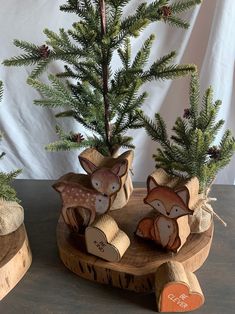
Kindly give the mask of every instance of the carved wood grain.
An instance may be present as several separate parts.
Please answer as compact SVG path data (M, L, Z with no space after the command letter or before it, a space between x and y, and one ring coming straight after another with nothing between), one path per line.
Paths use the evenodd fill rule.
M32 257L26 232L24 225L20 225L22 226L14 232L5 236L0 236L0 300L2 300L15 286L22 278L30 267L32 261Z

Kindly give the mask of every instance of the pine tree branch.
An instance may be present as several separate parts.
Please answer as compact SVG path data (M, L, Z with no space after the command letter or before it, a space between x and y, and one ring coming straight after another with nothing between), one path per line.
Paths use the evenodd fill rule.
M200 192L204 193L208 188L215 178L217 172L228 164L235 151L235 140L228 129L224 134L218 147L213 144L216 135L224 123L223 119L216 122L216 118L222 101L217 101L213 105L213 93L212 88L207 89L203 98L202 104L199 103L200 95L200 88L198 78L195 73L192 77L190 85L190 108L187 108L183 118L178 117L173 128L173 135L169 141L166 131L166 126L160 116L156 114L156 121L152 121L148 118L142 115L141 119L145 125L145 129L152 139L156 141L161 145L162 149L157 149L157 153L153 156L156 162L156 167L162 167L173 174L182 175L188 178L195 176L198 177L200 184Z
M196 128L198 123L198 115L197 117L199 105L200 99L200 86L199 79L197 73L194 74L192 74L190 84L190 88L189 92L190 96L190 122L191 120L193 124L193 128Z
M176 2L170 5L171 11L174 14L178 14L186 11L198 4L199 4L203 1L201 0L182 0L177 2Z
M142 78L143 81L150 81L154 79L156 80L159 79L163 80L168 79L173 79L177 77L181 77L187 75L191 73L195 73L197 69L195 65L173 65L160 69L151 68L149 72L147 72L143 73Z
M150 71L154 71L155 69L155 71L159 69L163 69L172 61L173 61L176 56L176 52L174 51L173 51L168 54L162 57L158 60L154 62L151 66Z
M89 140L85 140L80 143L73 142L68 140L59 140L45 146L45 149L48 151L68 151L76 149L87 148L91 147L91 143Z
M189 28L189 23L185 21L178 17L174 16L170 16L166 18L163 20L172 26L175 26L180 28L187 29Z
M23 41L15 41L16 46L23 50L23 54L5 61L5 65L35 65L29 78L28 83L38 90L44 99L35 100L35 104L50 107L67 107L57 117L71 117L88 129L93 132L93 142L89 141L93 147L97 147L108 155L112 154L119 146L132 147L131 140L126 137L123 143L124 134L131 128L139 128L143 126L143 122L136 113L147 97L140 89L148 81L163 79L170 79L189 74L195 70L195 66L189 65L171 65L172 61L175 56L175 51L154 62L151 67L147 66L149 56L154 38L153 34L144 42L140 50L132 57L130 38L139 36L141 31L151 23L161 21L185 27L186 23L175 14L183 12L193 6L193 1L183 0L174 5L169 5L169 0L159 0L137 4L137 9L128 17L123 16L124 7L128 4L130 0L67 0L66 4L60 7L62 11L74 13L80 18L73 24L71 29L66 31L62 28L56 33L46 28L44 32L47 38L46 45L39 46ZM55 74L50 80L50 84L44 84L35 79L47 69L50 62L61 59L65 64L64 72ZM123 65L113 74L110 64L116 49ZM62 147L65 143L59 143L57 147ZM69 79L65 84L63 78ZM160 125L158 131L163 132ZM67 147L72 147L66 142Z

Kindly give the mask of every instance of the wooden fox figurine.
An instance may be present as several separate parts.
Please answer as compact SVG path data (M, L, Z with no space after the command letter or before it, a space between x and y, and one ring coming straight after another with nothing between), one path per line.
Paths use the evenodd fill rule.
M187 238L190 233L190 230L188 226L188 222L184 219L184 221L180 220L180 222L176 219L170 219L162 215L158 215L154 218L143 218L139 223L135 234L143 238L149 239L155 241L159 245L166 249L171 251L176 252L180 249L185 242Z
M190 233L190 230L188 222L188 215L192 215L193 211L188 207L190 196L187 186L182 186L174 189L167 186L160 186L152 176L149 176L147 182L147 187L148 193L144 201L145 203L150 205L156 212L155 218L143 218L139 223L136 232L137 235L145 238L153 240L164 248L177 252L184 243Z
M90 225L95 219L97 213L102 214L108 211L110 207L110 197L103 195L92 188L90 189L81 184L74 182L59 181L52 186L60 193L62 200L63 204L62 211L62 215L66 224L75 231L78 231L81 226L81 222L78 221L78 213L83 219L82 225L84 226Z
M175 190L169 187L165 186L161 186L149 175L147 183L148 190L148 194L144 200L145 203L153 207L158 213L163 215L167 217L175 219L185 215L190 215L194 212L188 207L189 199L189 192L186 186L181 187Z

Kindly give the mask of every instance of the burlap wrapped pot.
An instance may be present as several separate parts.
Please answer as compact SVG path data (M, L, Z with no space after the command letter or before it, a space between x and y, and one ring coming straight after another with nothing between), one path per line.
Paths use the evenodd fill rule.
M24 220L24 211L22 206L21 206L16 202L7 201L3 199L0 199L0 236L3 236L11 233L18 229L20 227Z

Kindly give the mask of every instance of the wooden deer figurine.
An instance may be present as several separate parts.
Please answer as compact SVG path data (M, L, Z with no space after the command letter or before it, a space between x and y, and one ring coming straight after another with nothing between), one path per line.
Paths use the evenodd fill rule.
M198 190L198 181L196 178L192 178L189 183L183 182L178 179L180 178L170 177L163 169L159 169L152 175L148 177L147 184L147 189L148 193L144 201L145 203L150 205L156 212L155 216L153 218L147 217L143 218L139 223L136 232L136 234L141 237L153 240L162 247L175 252L179 250L185 242L190 233L190 229L188 221L188 215L193 215L193 210L189 208L190 196L190 186L192 186L191 191L191 196L197 196ZM160 182L166 185L161 185L157 182Z
M97 151L95 148L90 148L83 151L79 156L79 160L83 168L91 178L91 183L94 189L98 190L100 193L112 196L112 204L110 210L121 208L126 205L128 201L133 190L132 182L130 176L129 171L132 165L133 157L133 151L129 150L125 152L118 157L117 158L104 156Z
M127 174L129 165L128 159L124 157L129 154L125 153L119 158L106 157L103 167L104 157L94 149L86 149L79 157L81 164L87 173L87 175L81 174L69 173L60 178L53 186L61 195L63 203L62 214L66 223L72 230L77 231L83 229L94 221L97 213L99 214L107 212L112 204L118 192L122 186L122 178ZM96 166L91 160L90 154L94 155L93 158L97 157L97 162L100 166Z
M89 160L83 157L79 156L79 159L81 164L84 169L90 176L91 183L93 188L102 194L107 196L111 196L115 194L120 190L121 186L121 179L127 172L128 167L128 163L126 159L120 160L115 163L112 168L102 167L98 167Z
M93 222L97 214L102 214L108 211L110 207L111 201L110 197L106 195L103 195L97 191L91 188L88 188L83 185L76 182L63 181L59 181L52 186L60 193L62 200L63 204L62 211L62 215L66 224L74 231L78 231L81 229L81 225L85 227ZM86 175L81 175L82 178ZM80 221L78 220L80 215Z

